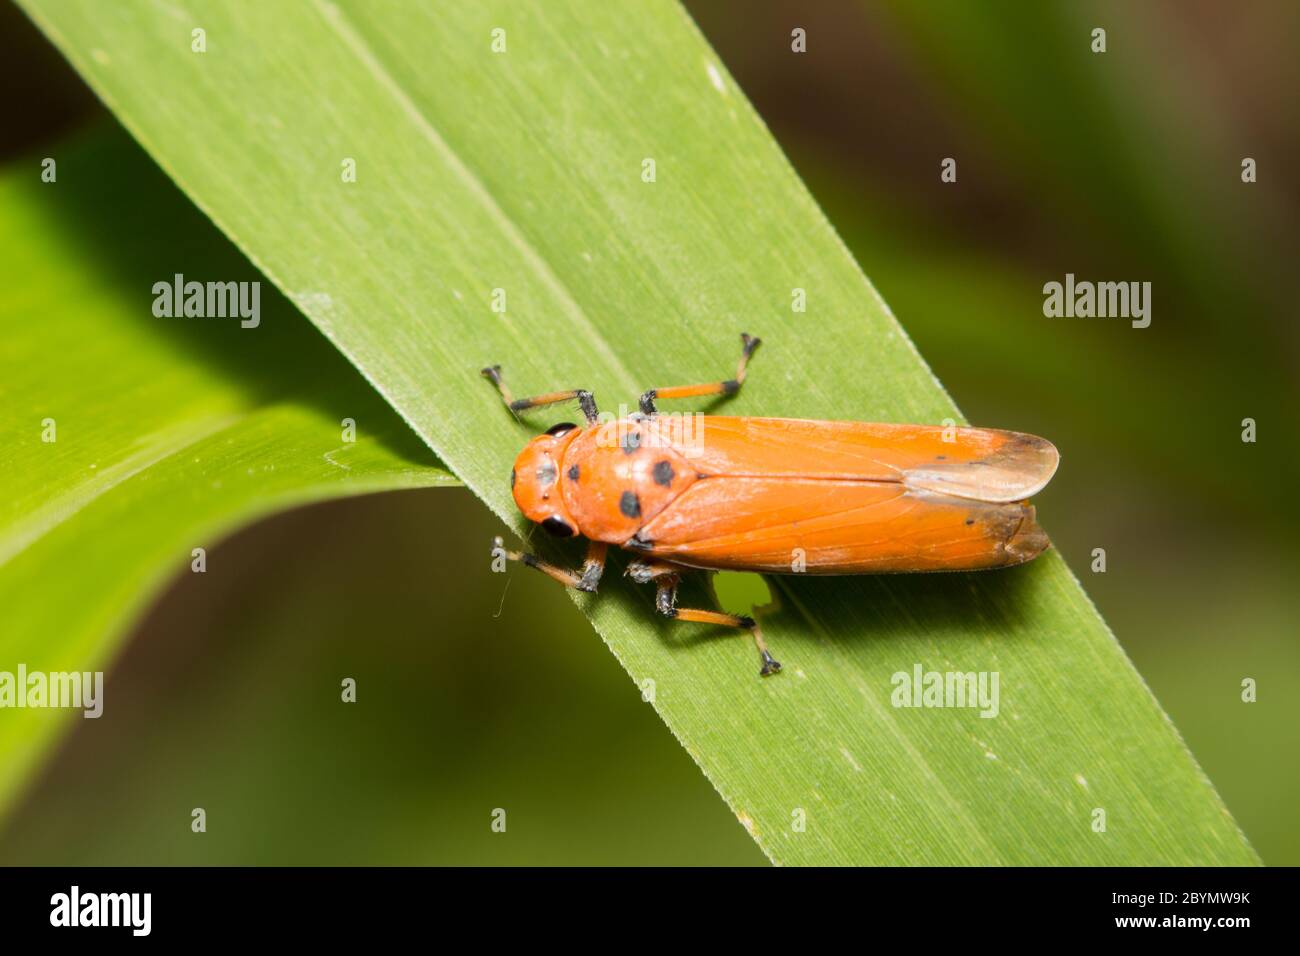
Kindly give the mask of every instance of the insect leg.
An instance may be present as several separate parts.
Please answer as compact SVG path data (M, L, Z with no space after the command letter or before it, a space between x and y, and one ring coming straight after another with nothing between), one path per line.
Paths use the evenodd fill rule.
M504 383L499 364L481 370L481 374L496 386L506 406L514 413L538 407L570 401L577 400L589 425L598 423L598 412L594 397L590 391L582 389L574 389L518 399L514 399Z
M632 578L637 584L644 584L658 579L672 577L674 585L679 578L684 568L665 561L638 558L630 561L625 571L625 575Z
M760 344L762 340L741 332L742 352L734 379L705 384L669 387L649 390L642 395L639 402L641 412L648 416L654 416L657 411L655 403L657 398L683 398L713 395L732 395L738 392L746 377L748 359Z
M589 542L587 554L584 563L581 579L578 586L580 590L595 593L605 568L606 553L608 546L606 542L593 541Z
M755 618L718 611L677 607L676 602L681 568L666 562L637 559L630 563L626 573L638 583L657 582L656 609L664 615L677 620L726 626L749 630L754 640L762 661L760 676L768 676L781 670L781 664L772 657L763 638L761 630Z
M565 586L595 594L604 569L607 549L607 543L594 541L589 542L587 555L581 573L546 562L527 552L508 551L504 547L503 539L498 536L493 539L493 556L500 554L508 560L517 561L540 571Z

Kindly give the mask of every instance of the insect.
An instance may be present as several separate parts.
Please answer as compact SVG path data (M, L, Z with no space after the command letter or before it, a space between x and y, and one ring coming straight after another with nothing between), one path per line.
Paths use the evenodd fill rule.
M584 536L590 542L581 571L559 567L528 553L507 551L496 537L493 552L537 569L570 588L596 592L610 544L637 554L624 572L638 583L656 583L656 610L674 619L749 630L760 653L763 677L781 670L753 617L676 605L681 574L691 569L840 575L1001 568L1030 561L1050 545L1027 499L1042 489L1054 474L1060 457L1051 442L1028 434L991 429L746 417L660 415L657 400L735 394L745 381L747 364L761 340L742 333L742 352L735 378L708 384L652 389L640 396L639 413L601 423L592 393L579 389L513 399L497 365L483 370L512 412L577 400L586 424L562 423L531 440L519 455L510 474L514 500L525 516L556 537Z

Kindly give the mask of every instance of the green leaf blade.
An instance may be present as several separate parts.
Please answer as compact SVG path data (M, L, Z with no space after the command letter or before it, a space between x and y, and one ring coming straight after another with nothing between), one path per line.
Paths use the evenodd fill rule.
M738 331L765 338L748 383L727 412L813 418L932 422L960 417L717 60L675 4L282 4L170 5L171 17L145 1L104 6L84 0L23 0L23 4L177 182L340 348L466 484L522 534L505 476L531 429L512 423L476 370L500 361L516 394L589 386L609 410L651 386L715 379L734 365ZM600 599L577 599L637 684L653 681L655 708L773 860L794 863L1253 863L1256 857L1063 562L1053 553L1021 569L980 575L779 581L780 610L762 618L785 674L762 682L746 642L656 622L649 597L608 575ZM927 670L999 671L1003 710L995 720L964 710L894 708L891 677L921 664ZM189 53L190 26L207 29L208 53ZM506 28L508 52L491 53L490 30ZM808 311L791 311L792 289L808 290ZM340 180L343 159L357 160L357 182ZM506 289L506 313L491 311L493 289ZM1107 810L1107 831L1093 831L1095 809ZM643 160L655 159L655 182L642 181Z

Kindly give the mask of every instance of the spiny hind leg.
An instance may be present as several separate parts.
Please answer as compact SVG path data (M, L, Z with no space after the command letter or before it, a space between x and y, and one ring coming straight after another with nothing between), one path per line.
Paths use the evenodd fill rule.
M639 584L653 581L657 584L656 609L662 614L675 620L733 627L750 631L762 661L760 676L769 676L781 670L781 664L770 654L757 621L752 617L705 609L683 608L677 606L677 590L683 568L669 562L643 559L636 559L629 563L626 574Z
M606 542L590 541L586 558L581 572L549 563L530 553L505 550L502 537L494 537L492 554L494 558L499 556L510 561L516 561L540 571L565 586L591 593L595 593L604 570L607 548Z

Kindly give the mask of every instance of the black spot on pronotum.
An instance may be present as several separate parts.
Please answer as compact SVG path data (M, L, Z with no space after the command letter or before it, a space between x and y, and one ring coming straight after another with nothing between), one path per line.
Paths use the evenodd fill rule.
M546 434L555 437L560 436L578 427L573 423L563 422L554 425L546 431Z
M579 481L580 471L579 465L575 464L568 469L567 476L569 480L575 481Z
M560 517L553 515L543 520L541 523L542 528L552 535L558 537L568 537L573 535L574 531L572 527Z
M639 500L638 496L632 491L625 491L621 494L619 507L622 514L629 518L636 518L640 517L641 512Z
M554 483L557 477L557 470L554 463L549 461L544 463L537 468L536 475L538 481L541 485L546 486Z
M969 526L973 525L975 523L975 519L971 518L967 518L965 522L966 525Z
M670 486L674 476L674 472L670 462L666 459L658 461L654 466L653 471L653 477L655 482L660 485L666 487Z

